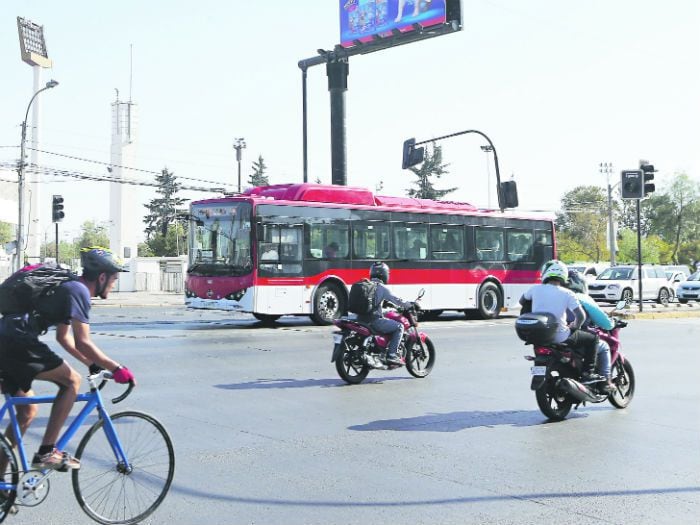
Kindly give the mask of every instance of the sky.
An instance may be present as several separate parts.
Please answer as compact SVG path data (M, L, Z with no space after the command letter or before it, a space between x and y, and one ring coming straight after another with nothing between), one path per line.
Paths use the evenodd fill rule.
M621 169L636 169L641 158L657 166L657 187L680 171L700 182L700 152L697 128L700 121L700 6L697 0L529 0L462 0L463 31L379 52L351 57L346 101L348 185L372 188L383 182L382 195L404 195L416 177L401 168L401 144L409 137L423 140L473 128L487 134L497 148L502 180L517 181L521 210L557 210L563 194L581 184L606 186L606 177L599 172L600 163L613 163L612 185L618 181ZM2 0L0 10L0 162L17 162L23 116L33 92L32 68L21 61L16 26L17 15L43 26L52 69L43 71L44 82L54 77L60 86L41 94L41 148L59 155L42 155L41 165L103 175L110 158L111 106L117 95L139 105L136 169L157 172L166 167L177 176L200 179L235 189L238 178L233 139L245 137L242 168L244 182L251 173L251 164L262 154L272 183L302 182L301 74L297 61L317 56L317 49L332 49L339 40L339 0L245 1L124 0L116 2L29 0ZM492 159L479 148L485 141L473 133L441 142L449 172L435 186L460 188L448 197L487 207L490 172L492 200L495 206L495 183ZM65 236L77 232L85 220L108 221L109 183L49 177L42 182L43 208L48 214L51 194L64 195L66 219L61 226ZM330 113L325 67L308 69L309 181L331 182ZM140 206L156 196L152 188L134 187L130 194ZM16 172L0 170L0 181L16 181ZM182 196L193 199L210 197L208 192L184 192ZM138 177L152 182L154 175L139 171Z

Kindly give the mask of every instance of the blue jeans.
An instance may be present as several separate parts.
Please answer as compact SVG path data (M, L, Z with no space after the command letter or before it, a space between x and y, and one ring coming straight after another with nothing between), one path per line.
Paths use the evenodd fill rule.
M403 324L393 320L384 318L379 318L372 321L370 325L372 329L383 334L391 337L388 346L388 355L396 355L399 344L403 335Z
M610 348L607 342L599 339L597 349L597 367L600 374L608 379L610 377L611 367L611 357Z

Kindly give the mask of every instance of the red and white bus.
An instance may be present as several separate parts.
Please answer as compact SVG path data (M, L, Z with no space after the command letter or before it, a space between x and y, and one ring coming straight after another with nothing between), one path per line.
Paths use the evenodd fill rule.
M483 318L496 318L504 308L516 306L523 291L538 281L543 263L555 257L556 249L552 219L521 216L476 208L470 204L399 197L378 196L363 188L309 184L281 184L250 189L241 195L197 201L191 204L189 238L189 266L186 284L186 305L191 308L220 309L251 313L260 320L273 321L283 315L309 315L317 324L327 324L345 313L350 285L366 276L372 263L383 260L391 269L390 287L395 294L408 300L416 296L421 288L427 290L420 304L428 316L447 310L475 311Z

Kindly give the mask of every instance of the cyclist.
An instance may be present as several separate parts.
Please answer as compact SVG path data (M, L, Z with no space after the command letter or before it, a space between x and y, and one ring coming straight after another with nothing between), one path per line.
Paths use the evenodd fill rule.
M39 339L40 331L33 317L27 314L7 314L0 319L0 354L2 386L3 393L24 397L33 395L31 385L34 379L54 382L59 388L54 401L41 445L32 460L32 468L62 470L81 468L79 461L68 454L55 448L55 443L62 427L74 404L80 385L80 374ZM62 283L51 296L46 297L42 306L42 321L47 326L56 325L56 340L66 351L93 371L103 368L113 371L115 381L121 384L135 380L130 370L110 358L97 347L90 337L89 316L92 296L106 299L114 286L119 272L127 271L111 251L99 246L81 249L82 277ZM24 434L39 410L36 405L16 406L20 430ZM6 434L12 444L16 444L12 429L8 428ZM0 473L5 471L6 458L0 458Z
M403 360L398 354L398 347L402 338L404 329L401 323L390 319L384 318L382 308L384 302L386 301L402 308L410 308L414 304L411 302L407 302L393 295L386 286L389 281L389 266L382 262L375 262L370 269L370 280L376 283L375 299L373 310L368 313L366 319L361 319L369 324L373 330L390 336L386 360L389 363L399 365L405 364Z
M586 318L585 313L574 293L565 287L568 280L568 269L562 262L556 260L546 263L542 273L542 284L536 285L527 290L520 299L520 304L524 306L531 302L531 312L547 312L553 314L559 321L554 343L565 343L574 348L582 348L584 355L582 382L588 384L600 381L602 378L595 373L597 345L597 336L584 330L579 330ZM567 309L574 315L574 319L571 323L567 323Z

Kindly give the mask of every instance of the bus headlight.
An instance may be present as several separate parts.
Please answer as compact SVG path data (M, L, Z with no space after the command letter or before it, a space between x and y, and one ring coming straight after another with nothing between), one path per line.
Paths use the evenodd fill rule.
M226 299L231 300L240 301L245 294L247 290L248 289L243 289L229 294L225 297Z

